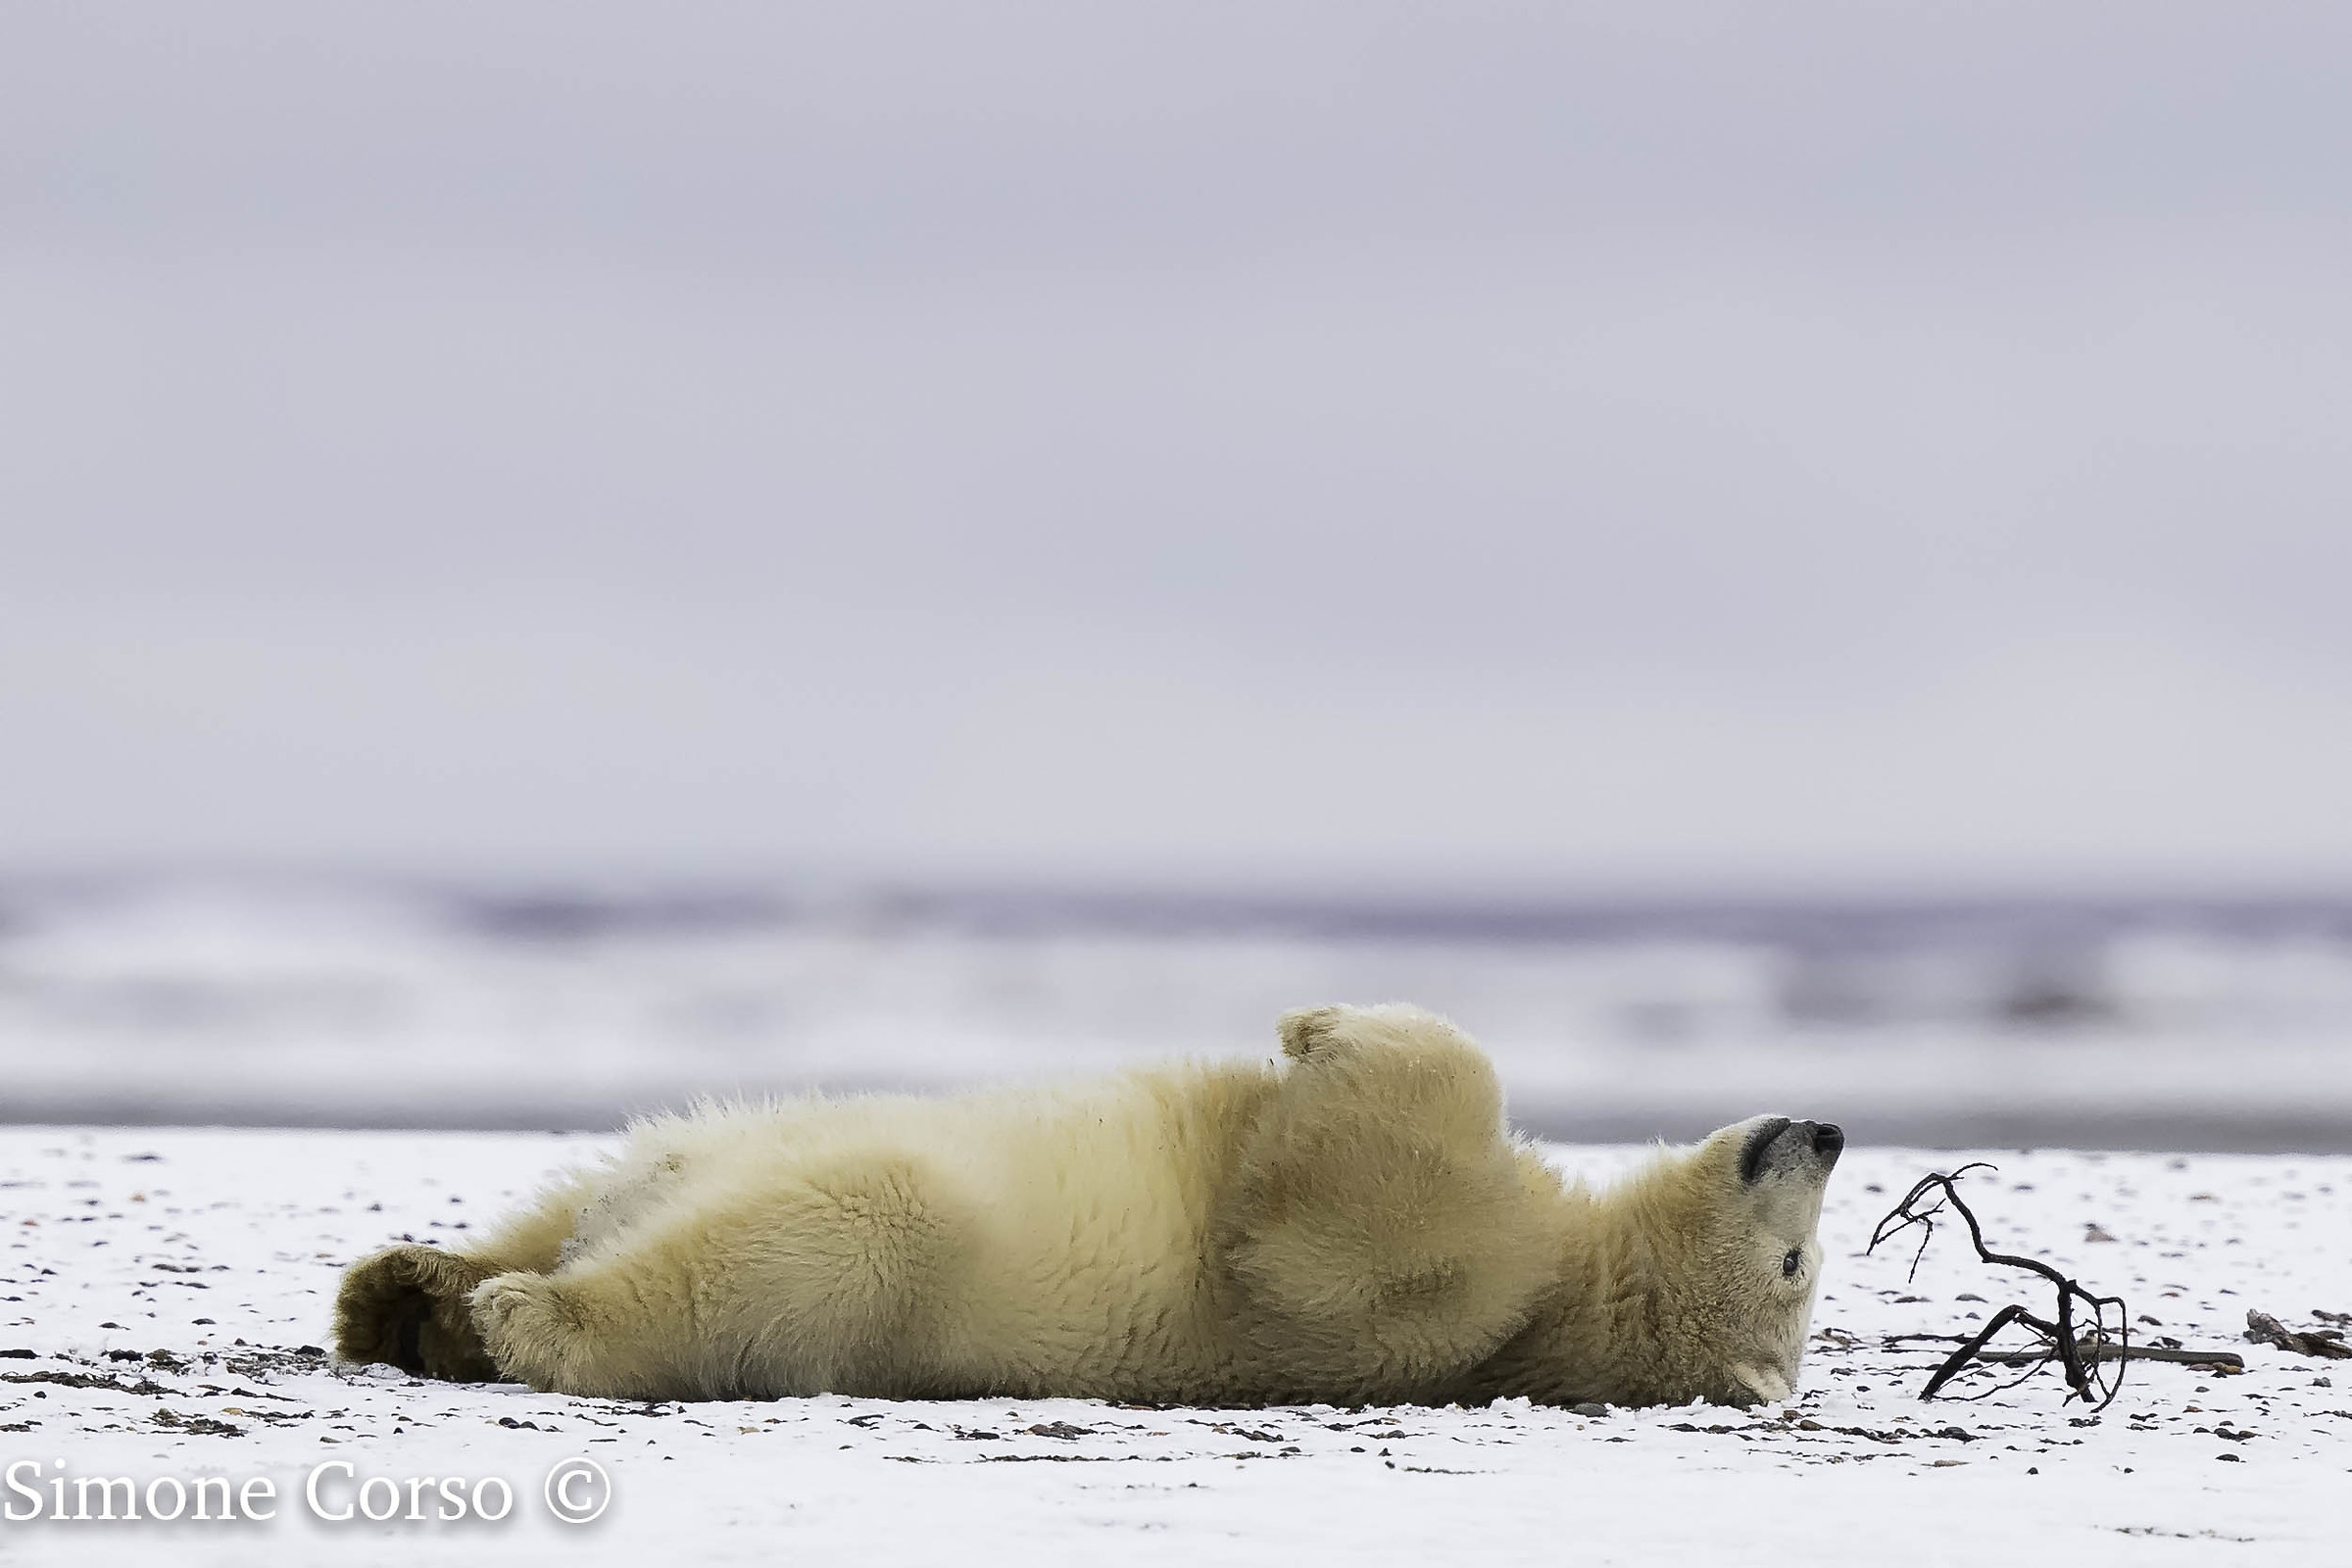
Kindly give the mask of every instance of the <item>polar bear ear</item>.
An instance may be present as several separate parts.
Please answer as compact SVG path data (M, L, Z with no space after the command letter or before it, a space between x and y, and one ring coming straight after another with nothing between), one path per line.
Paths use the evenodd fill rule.
M1336 1039L1342 1018L1348 1010L1340 1005L1289 1010L1278 1019L1277 1030L1285 1055L1295 1059L1305 1059L1320 1047L1328 1045Z

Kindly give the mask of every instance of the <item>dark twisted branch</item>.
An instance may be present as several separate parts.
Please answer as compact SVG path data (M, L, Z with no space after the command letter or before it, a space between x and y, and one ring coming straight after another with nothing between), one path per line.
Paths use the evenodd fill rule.
M1955 1183L1972 1170L1995 1168L1980 1161L1948 1173L1924 1176L1879 1223L1866 1251L1914 1225L1924 1232L1909 1272L1913 1278L1935 1230L1935 1218L1948 1207L1964 1221L1979 1258L1984 1263L2026 1270L2048 1281L2056 1289L2055 1320L2036 1317L2016 1303L2003 1306L1938 1367L1920 1396L1930 1400L1973 1361L2020 1363L2014 1355L1987 1353L1984 1347L2011 1324L2023 1323L2042 1338L2046 1348L2023 1359L2028 1370L2017 1379L1971 1397L1979 1397L2012 1387L2054 1359L2060 1366L2072 1397L2104 1409L2121 1389L2123 1361L2131 1357L2128 1308L2122 1297L2093 1297L2077 1282L2040 1260L1991 1251L1985 1244L1977 1217L1957 1193ZM2089 1311L2086 1338L2078 1338L2075 1313L2078 1301ZM2112 1362L2116 1369L2111 1379L2101 1379L2092 1368ZM2116 1311L2116 1335L2107 1333L2106 1308ZM1920 1203L1932 1193L1936 1197L1923 1208Z

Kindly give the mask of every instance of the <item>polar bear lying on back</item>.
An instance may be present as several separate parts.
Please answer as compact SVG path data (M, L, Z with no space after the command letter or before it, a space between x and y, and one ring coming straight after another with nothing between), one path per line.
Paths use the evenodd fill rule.
M338 1354L454 1380L518 1380L548 1392L649 1399L756 1398L826 1393L891 1397L1072 1396L1187 1404L1471 1402L1517 1395L1553 1402L1773 1401L1792 1393L1817 1280L1816 1219L1843 1136L1836 1126L1770 1115L1734 1125L1599 1194L1565 1182L1504 1125L1497 1081L1484 1054L1445 1020L1411 1007L1294 1011L1278 1025L1287 1063L1193 1065L1139 1071L1084 1087L934 1100L884 1098L721 1106L642 1122L608 1168L572 1176L467 1251L400 1246L351 1267L336 1303Z

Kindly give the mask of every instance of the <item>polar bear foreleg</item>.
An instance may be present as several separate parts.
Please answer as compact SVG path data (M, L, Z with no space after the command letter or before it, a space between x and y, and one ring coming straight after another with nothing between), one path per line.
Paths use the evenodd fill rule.
M1351 1400L1428 1397L1520 1328L1555 1266L1547 1201L1558 1186L1505 1132L1498 1083L1484 1054L1441 1018L1406 1008L1324 1008L1286 1016L1280 1028L1291 1065L1247 1147L1220 1227L1229 1265L1245 1289L1247 1332L1254 1357L1286 1396Z

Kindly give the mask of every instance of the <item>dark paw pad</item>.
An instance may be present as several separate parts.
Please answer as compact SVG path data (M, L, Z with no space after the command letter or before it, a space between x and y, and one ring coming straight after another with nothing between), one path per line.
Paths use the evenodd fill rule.
M497 1373L472 1325L467 1295L490 1271L474 1260L413 1245L391 1250L353 1266L344 1276L336 1303L336 1350L344 1361L392 1364L414 1375L452 1381L488 1381Z

